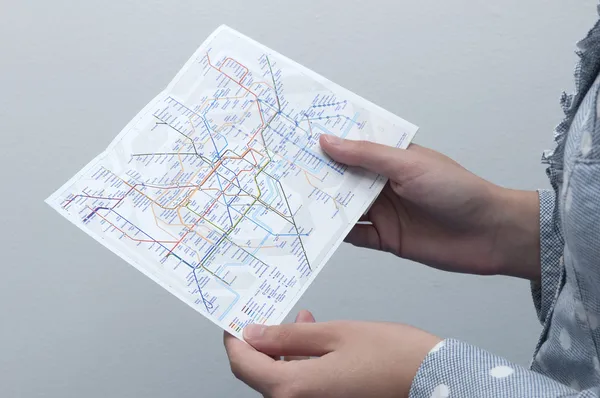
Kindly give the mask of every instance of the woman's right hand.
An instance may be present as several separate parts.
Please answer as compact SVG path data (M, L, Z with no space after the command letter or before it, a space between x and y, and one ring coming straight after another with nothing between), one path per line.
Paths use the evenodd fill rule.
M442 154L413 144L406 150L381 145L370 142L343 140L330 135L322 135L320 141L322 149L336 161L352 166L358 166L389 178L389 182L372 206L363 221L370 221L369 225L357 224L345 240L357 246L387 251L402 257L448 271L486 275L503 274L537 280L540 276L539 237L539 201L536 191L519 191L502 188L480 178Z

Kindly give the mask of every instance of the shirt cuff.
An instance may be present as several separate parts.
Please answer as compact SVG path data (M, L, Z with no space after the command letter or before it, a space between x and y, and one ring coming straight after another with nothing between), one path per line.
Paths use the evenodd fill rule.
M562 258L564 246L564 242L560 231L558 211L556 204L556 195L554 191L550 190L538 190L540 209L540 247L541 269L541 282L532 282L531 286L532 296L539 321L544 324L547 316L555 300L555 297L558 290L563 268Z
M514 364L503 358L494 355L486 351L457 340L447 339L435 346L426 357L420 367L415 377L408 398L490 397L550 397L577 396L578 392L549 378L520 366Z

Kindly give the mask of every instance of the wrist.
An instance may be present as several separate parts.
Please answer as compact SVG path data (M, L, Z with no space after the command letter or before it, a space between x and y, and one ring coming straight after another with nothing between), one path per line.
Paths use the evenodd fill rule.
M403 366L404 370L398 373L407 378L401 384L408 389L403 388L398 392L400 396L409 396L410 391L415 380L421 368L429 355L430 354L440 349L444 344L444 339L419 329L413 329L419 333L412 341L409 350L405 355L405 359L412 358L412 365L407 367L409 363L407 360Z
M538 192L511 189L496 187L492 196L494 203L492 207L493 216L492 263L496 274L518 277L534 281L539 280L541 276L540 253L539 200Z

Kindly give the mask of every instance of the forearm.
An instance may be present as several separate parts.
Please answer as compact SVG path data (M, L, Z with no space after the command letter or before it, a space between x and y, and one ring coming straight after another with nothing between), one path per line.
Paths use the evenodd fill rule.
M493 259L494 267L498 274L517 277L539 282L541 275L540 240L540 207L538 193L534 191L527 191L498 188L494 195L496 214L496 225L494 241Z

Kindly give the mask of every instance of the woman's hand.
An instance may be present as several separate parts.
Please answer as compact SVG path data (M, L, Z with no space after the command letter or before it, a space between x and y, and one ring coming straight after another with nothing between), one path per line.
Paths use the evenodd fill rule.
M250 324L244 330L244 338L247 344L226 333L224 337L226 349L234 375L245 383L265 396L274 398L319 397L361 398L366 397L406 397L420 365L427 354L441 339L415 328L401 324L356 322L337 322L315 323L310 313L304 312L299 317L310 322L268 327ZM282 356L298 356L304 359L283 361L276 359Z
M448 271L489 275L502 274L521 277L533 280L539 279L540 271L539 244L539 203L537 193L505 189L485 181L442 154L413 144L406 150L365 142L343 140L329 135L323 135L320 142L324 151L336 161L352 166L358 166L389 178L389 182L362 221L369 221L371 225L357 224L347 238L347 242L359 246L391 252L396 255Z

